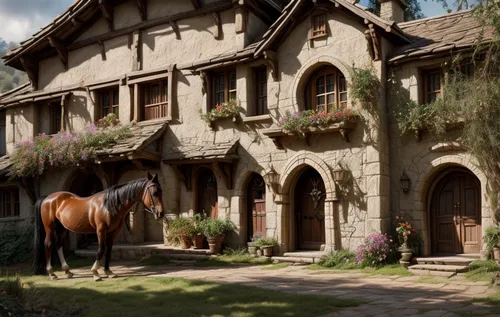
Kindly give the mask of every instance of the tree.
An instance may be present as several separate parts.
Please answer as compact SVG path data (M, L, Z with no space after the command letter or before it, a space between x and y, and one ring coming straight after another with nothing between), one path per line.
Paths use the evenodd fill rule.
M425 17L423 14L418 0L407 0L407 8L405 9L404 16L405 21L409 21L417 19L420 19ZM380 16L380 0L369 0L369 2L368 7L372 9L375 14ZM446 1L444 0L435 0L438 1Z

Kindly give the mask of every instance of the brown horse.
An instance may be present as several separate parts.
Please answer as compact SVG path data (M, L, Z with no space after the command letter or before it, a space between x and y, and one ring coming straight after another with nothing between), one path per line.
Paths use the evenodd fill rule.
M148 212L152 213L156 220L164 217L161 188L157 175L148 174L148 178L139 179L120 185L116 185L89 197L83 198L68 192L57 192L38 200L35 206L35 274L48 274L52 280L57 278L53 271L51 264L52 244L54 239L56 248L62 267L68 277L74 276L65 260L62 247L65 236L68 230L84 234L97 233L98 247L95 263L91 269L95 281L102 280L98 272L101 259L106 251L105 258L104 273L109 277L116 277L109 267L113 243L121 231L128 213L136 203L142 202Z

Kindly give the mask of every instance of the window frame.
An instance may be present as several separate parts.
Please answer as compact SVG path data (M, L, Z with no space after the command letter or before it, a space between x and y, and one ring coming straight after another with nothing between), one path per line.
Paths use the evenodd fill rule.
M442 95L444 85L444 73L442 69L443 68L436 67L432 68L422 69L423 85L423 102L424 104L428 104L432 102L437 99L431 100L430 95L435 93L436 97L436 98ZM430 75L432 75L433 74L439 74L440 78L439 83L439 90L435 90L431 91L429 89L430 79Z
M0 187L0 219L18 217L20 216L20 197L19 188L13 187ZM7 195L10 196L10 200L9 207L6 209L7 201L3 199L6 197L5 194L9 194Z
M306 84L305 101L305 110L313 110L317 112L323 112L327 113L348 106L348 101L347 80L344 74L339 69L332 65L328 65L317 70L310 76ZM334 78L333 87L333 92L328 92L326 86L327 88L326 75L332 74ZM317 88L317 83L319 78L323 78L324 93L318 94ZM324 105L325 109L319 111L317 100L318 96L323 96L325 101ZM330 109L327 98L330 94L334 94L334 104ZM340 90L341 79L343 79L343 85L345 90ZM345 100L341 100L341 96L345 96Z
M6 151L7 145L6 131L7 123L6 125L7 114L7 110L3 109L1 110L0 111L0 131L2 128L4 132L3 134L5 139L3 140L0 139L4 147L4 151L0 151L0 157L6 155L7 153L7 149Z
M255 116L265 115L269 114L268 103L268 71L266 66L260 66L253 69L253 77L255 90L255 96L253 114Z
M230 99L232 94L234 94L234 100L238 99L237 98L237 75L236 68L230 68L222 70L214 71L211 75L211 101L209 106L209 110L215 109L219 105L222 103L225 103L233 99ZM217 78L222 75L223 77L223 90L218 90L217 85L218 83ZM224 98L222 102L217 102L217 94L221 94L219 93L224 93ZM231 83L231 75L234 75L234 88L232 88Z
M327 13L323 12L319 12L321 13L316 13L311 15L310 35L309 36L310 39L316 39L328 36L327 19Z
M139 84L140 92L140 117L141 121L146 121L167 118L169 115L168 110L169 112L169 80L168 76L163 78L157 79L150 81L144 82ZM160 115L156 117L147 118L146 113L146 109L158 107L160 112ZM154 86L158 86L158 92L152 97L152 91ZM153 99L154 98L156 102L151 102Z
M101 119L105 117L110 113L114 113L119 120L120 91L119 87L112 86L110 87L101 89L96 92L99 104L99 108L98 113ZM104 105L103 99L107 94L111 103L107 106ZM114 93L116 93L118 98L117 104L115 104L114 99ZM105 110L108 109L108 111ZM115 111L116 108L116 113Z
M49 103L49 135L53 135L57 134L62 131L62 123L63 119L62 106L57 102L53 102Z

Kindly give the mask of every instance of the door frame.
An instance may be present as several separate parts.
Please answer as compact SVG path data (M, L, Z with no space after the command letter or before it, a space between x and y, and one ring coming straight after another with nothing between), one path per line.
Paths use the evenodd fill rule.
M253 205L251 193L251 188L254 177L261 177L264 187L263 202L264 200L265 207L267 207L267 201L266 199L267 191L264 179L260 174L255 172L251 172L246 182L244 198L243 203L245 209L245 213L244 223L246 224L245 229L241 231L244 236L245 242L249 242L251 237L250 234L250 227L252 227L252 236L255 232L253 225L253 214L251 214L251 208ZM266 231L267 229L267 210L265 215L266 221L264 224ZM264 232L264 237L266 236L266 232Z
M214 170L208 167L204 166L199 166L196 170L194 174L195 181L194 184L195 184L194 199L195 204L194 205L196 213L200 213L203 211L199 210L200 204L200 196L202 192L202 190L200 190L200 186L202 173L206 170L210 171L213 175L215 179L216 198L217 210L217 215L218 213L218 202L219 192L217 176ZM211 216L211 209L210 211L206 211L206 216L209 217Z
M482 221L482 198L481 183L477 175L476 175L468 169L464 167L458 166L449 166L437 172L433 178L428 190L426 198L426 210L427 224L426 224L428 235L427 240L429 244L430 256L436 255L436 252L434 242L434 237L433 224L434 218L431 212L433 200L434 192L439 182L450 174L456 172L460 172L468 174L473 178L476 183L477 187L479 191L479 209L478 222L481 227L481 236L479 239L479 248L481 253L482 247Z

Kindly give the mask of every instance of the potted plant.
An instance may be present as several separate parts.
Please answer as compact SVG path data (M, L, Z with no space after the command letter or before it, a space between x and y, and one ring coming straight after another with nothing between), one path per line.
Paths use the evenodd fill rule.
M483 238L489 252L493 252L493 259L497 261L497 263L500 263L500 227L494 226L488 228L484 237Z
M254 233L251 238L251 242L247 242L248 250L248 251L250 255L255 256L257 255L257 251L259 248L258 244L257 246L257 242L261 237L262 236L258 233Z
M398 249L401 253L401 257L400 264L404 267L408 267L410 263L413 254L412 250L408 244L408 240L411 235L416 233L415 229L413 229L410 223L406 221L404 222L401 221L396 229L400 243L402 243L399 249ZM400 219L397 216L396 219Z
M278 241L274 238L261 238L256 241L257 246L258 246L262 249L263 255L267 257L271 257L273 254L273 248L278 245Z
M203 247L203 242L205 237L203 233L205 224L206 218L203 214L197 214L193 217L194 223L194 227L192 232L194 248L198 249L202 249Z
M192 238L192 234L195 227L192 219L188 218L178 218L171 221L169 227L169 239L181 244L181 249L187 249L191 247Z
M204 221L203 230L204 234L207 238L210 250L211 253L215 254L220 253L223 241L226 233L230 231L234 228L234 224L228 219L224 220L208 218Z

